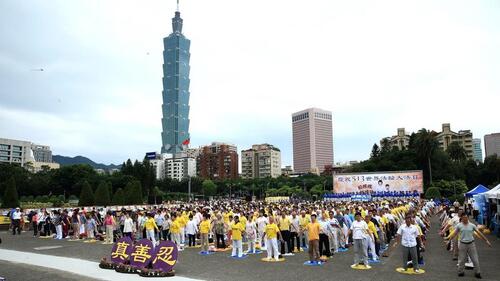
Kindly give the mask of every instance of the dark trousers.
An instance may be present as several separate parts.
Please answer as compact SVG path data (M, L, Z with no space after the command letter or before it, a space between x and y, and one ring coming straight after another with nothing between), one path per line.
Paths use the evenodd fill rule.
M224 234L216 234L216 239L217 243L216 241L217 248L223 249L226 248L225 242L224 239Z
M163 240L171 240L171 237L169 229L162 229L162 232L161 230L162 234Z
M14 221L13 219L13 223L12 234L15 235L16 233L16 228L17 230L18 235L20 235L21 234L20 221L19 219L15 219Z
M196 245L195 240L195 235L192 234L188 234L189 243L188 245L189 247L194 246Z
M33 231L33 235L36 236L38 235L38 227L37 222L32 222Z
M297 247L298 251L300 248L300 240L299 236L297 232L291 232L291 236L290 239L291 243L291 247L292 251ZM295 244L296 242L296 245Z
M287 246L288 253L292 253L291 244L291 240L290 242L291 235L289 230L283 230L282 232L281 230L281 235L283 239L283 240L281 243L281 253L282 255L286 253L285 250L285 242Z
M319 235L319 249L320 255L324 255L328 257L332 256L331 255L330 250L329 240L328 235L322 233L320 234Z
M376 239L375 242L375 251L377 256L380 257L380 239Z

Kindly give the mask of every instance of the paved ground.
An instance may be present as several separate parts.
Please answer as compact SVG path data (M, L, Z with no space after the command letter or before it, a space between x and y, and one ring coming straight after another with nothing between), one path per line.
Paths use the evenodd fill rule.
M284 263L267 263L260 261L264 254L251 256L243 260L236 260L229 258L229 252L218 253L208 256L198 256L199 249L189 249L180 253L179 262L175 268L178 276L210 280L330 280L334 278L340 280L433 280L437 281L450 280L474 280L473 271L466 271L466 278L458 278L456 272L456 262L452 261L451 256L443 247L442 240L437 234L437 220L435 217L428 238L427 250L424 254L426 263L424 267L426 274L419 276L405 275L395 272L395 268L400 267L401 259L399 248L394 249L388 258L384 258L382 263L374 266L370 271L353 270L349 267L353 261L353 255L352 251L335 255L328 263L320 267L309 267L302 264L308 258L304 252L293 257L288 257ZM38 253L43 254L78 258L98 262L102 256L109 256L111 245L89 244L80 242L58 241L47 239L32 238L28 233L24 233L20 236L13 236L1 233L4 242L0 248ZM489 248L481 241L477 242L483 275L483 280L500 280L500 240L490 236L494 248ZM34 280L19 274L33 268L29 267L2 262L0 266L0 276L14 276L7 280ZM36 280L70 280L63 272L34 270L37 276ZM63 246L60 248L37 250L33 249L43 246ZM0 256L0 260L7 258Z
M86 278L81 276L76 276L73 274L63 271L51 270L43 267L39 267L22 264L0 261L0 277L4 277L7 281L16 280L32 281L45 280L50 280L87 281L94 281L95 279Z

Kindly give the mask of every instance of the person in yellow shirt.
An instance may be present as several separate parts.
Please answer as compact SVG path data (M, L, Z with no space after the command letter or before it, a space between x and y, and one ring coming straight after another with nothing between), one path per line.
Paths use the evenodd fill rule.
M154 215L150 213L149 213L146 221L144 224L144 228L146 231L147 239L151 240L153 244L153 247L157 246L156 245L155 230L158 231L160 231L159 230L154 219Z
M306 226L306 230L308 234L309 252L309 257L310 263L314 264L315 263L319 263L320 254L319 249L319 241L320 225L316 220L316 215L312 213L311 218L311 222Z
M233 249L232 250L232 257L236 257L240 258L243 256L242 239L242 233L245 229L245 228L239 220L239 216L235 216L234 219L234 223L230 226L231 232Z
M365 221L368 226L369 235L366 238L367 245L371 252L373 261L377 261L378 257L376 251L375 242L376 244L376 239L378 239L378 234L375 226L371 219L372 218L370 214L369 214L365 216Z
M276 225L273 217L269 217L269 222L264 228L264 237L266 242L265 243L267 251L267 259L270 260L274 257L275 261L279 261L279 254L277 241L277 237L280 236L280 241L281 239L281 234L279 229L277 225Z
M170 228L171 235L174 242L177 246L179 251L180 251L184 250L181 248L181 226L179 222L180 218L178 217L177 217L176 213L172 213L171 216L172 222Z
M291 242L290 238L291 238L290 228L291 222L289 218L287 216L285 212L281 212L281 216L278 220L278 224L281 234L282 239L281 244L281 254L284 256L293 256L293 250L291 246ZM285 242L286 244L287 251L285 251Z
M186 238L185 232L185 228L189 220L188 221L187 212L186 214L185 210L179 218L180 229L181 243L184 244L185 244L185 236Z
M201 222L199 228L200 232L201 244L201 252L207 254L208 254L209 240L208 235L210 231L210 225L211 225L208 214L204 214Z
M303 249L305 249L308 247L308 243L309 239L308 240L307 226L310 222L310 215L308 214L303 210L302 209L299 219L299 224L300 242Z

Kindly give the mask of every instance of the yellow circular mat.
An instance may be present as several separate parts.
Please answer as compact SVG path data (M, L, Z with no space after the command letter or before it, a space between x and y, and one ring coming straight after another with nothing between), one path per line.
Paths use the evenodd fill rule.
M425 270L421 269L419 269L419 273L415 272L413 268L407 268L409 269L405 271L404 268L397 268L396 271L403 274L416 275L422 274L425 273Z
M369 266L363 265L358 264L356 265L351 265L352 270L353 269L360 270L368 270L372 268L372 267L368 265Z
M262 258L261 260L265 262L281 262L285 261L285 258L280 258L279 260L275 260L274 258L269 259L267 258Z

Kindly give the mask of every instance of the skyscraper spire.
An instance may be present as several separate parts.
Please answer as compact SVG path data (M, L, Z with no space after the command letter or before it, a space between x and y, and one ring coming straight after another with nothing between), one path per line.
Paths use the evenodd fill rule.
M181 17L180 18L179 4L179 0L177 0L177 9L175 13L175 17L173 18L172 19L172 24L173 32L176 33L182 33L182 27L183 21Z

